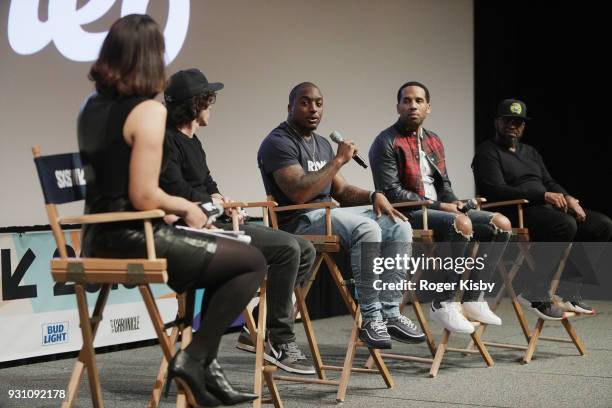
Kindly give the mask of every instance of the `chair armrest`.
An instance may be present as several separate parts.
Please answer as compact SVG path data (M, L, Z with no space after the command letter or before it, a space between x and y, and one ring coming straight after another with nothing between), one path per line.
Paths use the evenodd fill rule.
M423 230L429 230L428 226L428 222L427 207L432 204L433 204L433 200L422 200L418 201L409 201L392 203L392 207L396 208L400 208L421 207L423 210Z
M221 204L224 209L231 208L243 207L247 204L246 202L238 201L230 201L232 202L223 203Z
M473 199L478 203L476 204L480 205L484 203L487 202L487 199L483 197L476 197L474 198ZM457 201L459 201L463 203L467 203L468 201L473 200L471 199L461 199Z
M261 201L257 202L245 202L242 208L248 208L267 207L277 207L278 203L274 201Z
M395 208L417 207L428 206L434 203L432 200L422 200L420 201L411 201L392 203L392 206Z
M294 210L305 209L311 209L328 208L337 207L338 205L334 202L322 202L302 204L277 207L274 208L274 211L277 212Z
M529 201L525 199L517 199L513 200L509 200L505 201L493 202L485 204L482 205L482 208L488 208L504 206L516 205L527 204L529 203Z
M523 205L529 203L529 201L525 199L517 199L515 200L509 200L497 202L493 202L488 204L483 205L482 208L490 208L503 206L507 206L516 205L518 213L518 228L523 230L524 226Z
M119 212L101 213L76 216L63 217L58 220L60 224L90 224L111 222L115 222L135 220L143 220L155 218L160 218L165 216L165 211L157 209L155 210L124 212Z

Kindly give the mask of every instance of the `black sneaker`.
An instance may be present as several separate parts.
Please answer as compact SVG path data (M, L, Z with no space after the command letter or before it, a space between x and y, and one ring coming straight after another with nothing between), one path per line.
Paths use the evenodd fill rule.
M531 301L522 295L518 295L517 300L521 303L526 306L539 317L545 320L563 320L565 310L553 301Z
M247 327L243 326L239 336L236 344L236 348L248 352L255 353L255 346L252 341L250 334Z
M266 341L265 353L264 356L265 360L288 372L299 374L308 375L315 374L315 369L313 365L309 363L306 357L300 350L295 342L276 344Z
M368 348L379 349L390 349L392 345L391 343L391 339L384 321L380 320L371 320L362 325L359 331L359 337L361 341L363 341Z
M420 343L426 340L425 334L420 329L417 325L404 315L394 318L390 318L385 321L388 333L394 340L406 343Z

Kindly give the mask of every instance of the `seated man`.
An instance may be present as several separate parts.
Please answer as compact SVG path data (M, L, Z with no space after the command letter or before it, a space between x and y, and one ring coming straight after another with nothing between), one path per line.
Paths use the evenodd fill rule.
M197 128L208 124L212 105L216 99L216 92L224 87L221 83L209 83L204 75L197 69L190 69L173 74L163 96L168 110L164 149L164 158L160 179L160 186L169 193L194 201L222 203L232 200L222 195L207 166L206 157L199 139L195 134ZM300 285L307 279L316 255L315 249L311 243L299 237L285 232L254 224L242 224L239 229L251 237L251 244L262 252L269 266L267 287L267 323L268 334L265 359L287 371L299 374L315 374L314 368L298 348L295 342L292 295L295 286ZM237 347L244 350L255 351L247 331L243 328ZM228 230L232 229L231 223L222 223L215 226Z
M529 228L530 240L544 242L589 242L593 241L608 242L612 239L612 222L609 217L597 212L582 208L577 199L573 197L551 177L539 153L532 147L520 142L526 126L526 106L521 100L507 99L499 104L495 121L496 138L484 142L477 147L472 166L478 192L493 200L528 199L529 203L523 210L525 225ZM547 292L548 281L539 279L536 287L530 288L528 295L532 310L544 319L561 319L564 309L584 313L592 313L592 308L580 300L577 293L570 294L573 298L568 298L559 306L555 305ZM563 280L577 282L583 280L580 271L574 267L566 269L562 276ZM507 214L514 223L517 216L514 211ZM572 256L576 255L573 249Z
M384 130L377 136L370 149L369 158L376 189L382 191L391 202L415 201L428 199L435 201L428 209L428 225L433 231L436 241L448 241L452 243L451 252L454 257L466 257L468 244L472 239L491 242L488 246L481 245L480 252L488 254L484 271L472 270L470 278L473 282L480 279L489 280L510 237L511 227L509 220L501 214L470 209L456 198L447 174L443 144L437 135L422 126L431 110L429 90L422 83L408 81L399 88L397 96L397 111L399 118L395 124ZM502 320L491 311L481 291L465 291L462 306L452 300L456 297L455 289L436 294L430 311L432 319L438 322L451 332L473 333L474 327L465 317L488 324L500 325ZM409 210L407 214L414 228L423 228L423 210ZM445 280L457 283L463 270L459 268L455 271L450 271Z
M401 248L409 255L412 232L410 225L402 214L394 210L383 194L368 191L349 184L339 171L357 153L352 141L340 142L335 156L329 142L314 132L319 125L323 112L323 98L318 86L304 81L290 91L287 120L271 131L261 144L258 154L258 162L267 194L272 194L279 205L287 205L331 201L332 197L344 205L363 205L372 203L374 208L336 208L331 210L331 222L334 234L340 237L342 247L350 252L352 271L363 320L359 336L369 348L391 348L391 338L405 342L424 342L424 336L414 323L399 313L402 291L392 290L377 291L374 280L400 284L405 277L405 271L400 269L388 269L380 275L374 274L372 262L363 262L361 248L366 248L378 255L394 257L397 252L392 252L390 242L402 243ZM299 234L325 234L325 209L314 209L279 213L279 221L283 229Z

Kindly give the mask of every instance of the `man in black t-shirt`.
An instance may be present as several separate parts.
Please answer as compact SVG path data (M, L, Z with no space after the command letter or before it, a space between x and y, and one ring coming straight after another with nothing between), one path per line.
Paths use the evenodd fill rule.
M355 206L373 204L373 208L336 208L331 210L331 222L334 234L339 235L342 247L350 252L352 269L363 320L360 335L361 340L370 348L391 348L391 338L405 342L420 342L425 340L425 336L415 324L400 313L399 306L402 296L401 284L405 282L406 270L398 266L375 271L372 260L405 255L409 256L412 237L412 229L405 216L394 209L383 194L362 189L348 183L340 173L340 168L350 161L357 152L352 141L341 142L335 155L328 141L315 133L323 113L323 98L318 87L311 83L305 82L294 87L289 96L288 118L271 132L261 144L258 154L258 163L266 190L281 205L311 203L336 199L343 205ZM325 234L325 209L312 209L286 214L280 220L281 228L299 234Z
M199 140L195 134L197 128L208 124L212 105L216 100L216 92L224 87L221 83L209 83L204 75L197 69L182 70L172 76L164 94L168 115L164 147L164 157L160 179L160 186L169 193L194 201L222 203L232 201L227 197L222 195L207 166L205 153ZM282 369L296 374L314 374L315 370L298 347L295 340L292 298L294 287L301 284L308 278L316 253L312 244L304 239L285 232L254 224L242 224L239 229L251 237L251 244L261 251L269 265L267 284L267 300L268 312L266 321L268 332L265 358ZM254 352L255 349L244 326L237 345L239 349ZM215 226L228 230L232 229L231 223L222 223Z

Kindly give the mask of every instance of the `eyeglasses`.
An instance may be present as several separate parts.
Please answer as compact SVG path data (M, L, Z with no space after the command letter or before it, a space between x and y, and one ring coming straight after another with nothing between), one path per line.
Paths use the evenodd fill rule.
M520 127L524 125L525 123L525 121L523 119L514 117L503 117L501 118L504 123L504 124L516 126L514 127Z
M212 93L214 94L209 94L205 96L206 98L206 104L211 105L215 103L216 101L216 94Z

